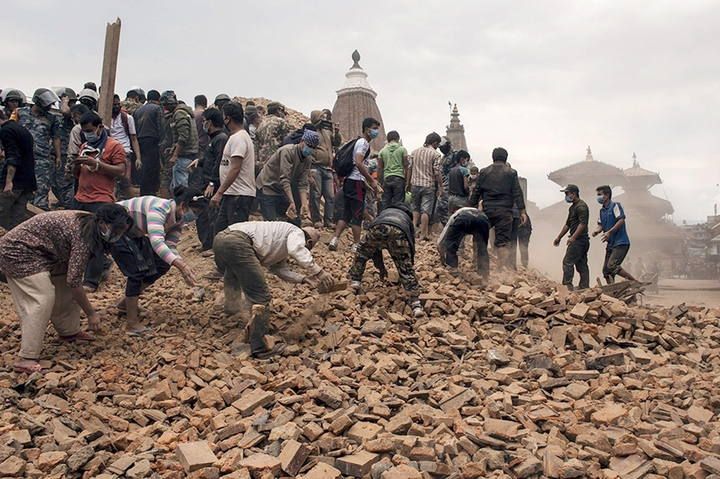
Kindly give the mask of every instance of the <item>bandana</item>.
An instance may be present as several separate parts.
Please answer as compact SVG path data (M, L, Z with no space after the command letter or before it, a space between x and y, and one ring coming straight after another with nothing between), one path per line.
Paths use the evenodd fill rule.
M306 129L303 134L302 140L308 147L312 148L316 148L319 144L320 138L318 133L314 131Z

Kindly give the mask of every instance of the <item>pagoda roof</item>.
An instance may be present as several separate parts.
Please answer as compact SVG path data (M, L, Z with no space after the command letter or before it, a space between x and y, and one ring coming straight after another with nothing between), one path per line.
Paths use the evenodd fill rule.
M625 176L629 178L643 178L647 180L652 184L658 184L663 183L658 173L653 171L648 170L641 167L638 161L634 159L632 167L624 170Z
M625 193L622 194L613 199L623 204L626 204L634 209L647 209L652 211L656 211L664 215L669 215L674 213L674 209L671 202L647 192L647 194L634 194L630 197Z
M623 177L623 170L609 164L600 161L592 160L584 160L559 169L548 174L548 178L552 181L562 186L569 182L580 182L578 178L587 179L600 177L604 179L603 183L619 183L619 181L611 181L614 179L619 179Z

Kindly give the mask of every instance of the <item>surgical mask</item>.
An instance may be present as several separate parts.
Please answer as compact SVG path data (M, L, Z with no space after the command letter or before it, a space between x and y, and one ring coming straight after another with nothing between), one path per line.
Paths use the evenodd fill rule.
M196 218L196 217L195 213L191 210L187 210L182 216L182 221L185 223L189 223L193 222Z
M573 203L573 198L569 195L565 195L565 201L568 203Z
M605 200L604 196L597 196L596 199L599 204L604 204Z
M99 138L99 137L95 131L91 131L93 132L83 132L84 135L87 142L91 143L96 142Z
M312 155L314 150L308 146L303 146L302 153L303 157L308 157Z
M372 129L369 131L369 135L371 139L374 139L378 137L379 133L379 129Z
M112 229L108 228L110 229L100 231L101 238L107 243L114 243L118 241L122 236L122 233L113 236L112 233Z

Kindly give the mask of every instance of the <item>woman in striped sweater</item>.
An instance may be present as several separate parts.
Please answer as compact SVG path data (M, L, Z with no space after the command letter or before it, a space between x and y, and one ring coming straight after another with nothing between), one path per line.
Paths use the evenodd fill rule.
M141 293L166 273L173 266L177 268L189 286L195 286L196 280L195 274L179 255L176 248L179 242L183 225L193 220L196 215L195 209L200 209L207 200L203 196L178 185L174 191L174 199L165 199L153 196L143 196L117 202L128 210L135 224L121 240L113 244L111 251L114 260L127 279L125 296L118 304L118 310L127 315L127 329L129 334L138 335L146 331L139 319L138 300Z

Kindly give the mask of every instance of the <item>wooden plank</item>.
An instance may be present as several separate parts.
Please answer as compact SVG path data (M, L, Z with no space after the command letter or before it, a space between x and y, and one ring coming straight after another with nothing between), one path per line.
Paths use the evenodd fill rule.
M109 127L112 119L112 104L115 87L120 33L121 25L121 21L118 17L115 22L107 24L106 29L105 43L100 90L99 94L98 111L105 125Z

